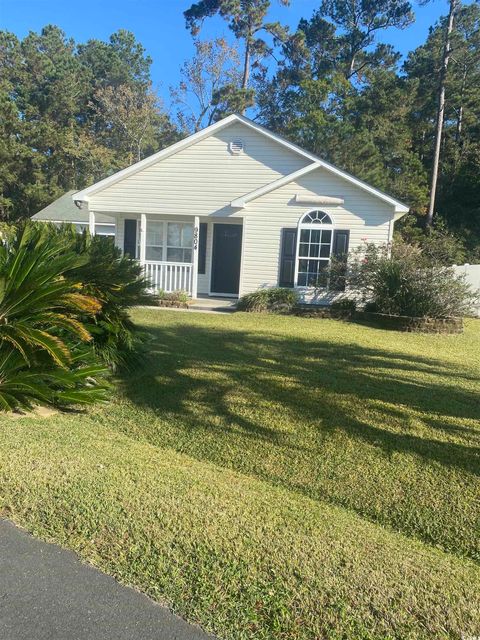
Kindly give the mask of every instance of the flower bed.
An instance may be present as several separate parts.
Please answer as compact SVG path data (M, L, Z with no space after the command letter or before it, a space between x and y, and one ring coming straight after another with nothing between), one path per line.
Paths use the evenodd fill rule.
M416 317L393 315L364 311L356 311L345 309L322 306L305 305L296 307L293 313L298 316L312 318L324 318L348 320L372 326L400 331L451 334L459 334L463 332L463 318L459 317L432 318L428 317Z
M364 311L357 311L354 315L353 320L360 323L373 325L382 328L400 331L449 334L459 334L463 332L463 317L457 317L434 318L428 317L416 317L393 315Z

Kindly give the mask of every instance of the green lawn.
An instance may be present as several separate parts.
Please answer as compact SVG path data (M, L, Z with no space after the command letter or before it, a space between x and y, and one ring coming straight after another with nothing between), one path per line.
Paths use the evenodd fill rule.
M390 332L334 321L251 314L215 315L136 310L134 318L153 336L143 370L120 381L110 403L81 413L42 418L0 418L0 504L6 514L35 533L75 549L82 556L123 581L136 586L225 639L356 639L452 638L480 634L480 446L480 321L469 321L463 336L431 336Z

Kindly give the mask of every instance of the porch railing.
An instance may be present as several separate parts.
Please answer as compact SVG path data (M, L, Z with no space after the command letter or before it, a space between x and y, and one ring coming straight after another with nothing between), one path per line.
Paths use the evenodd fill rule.
M161 262L149 261L144 262L144 269L145 277L150 281L152 289L156 290L161 289L167 292L183 290L188 292L192 296L193 265L189 263Z

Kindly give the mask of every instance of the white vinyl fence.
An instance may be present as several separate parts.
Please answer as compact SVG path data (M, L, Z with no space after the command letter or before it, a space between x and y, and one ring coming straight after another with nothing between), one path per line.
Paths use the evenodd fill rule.
M457 274L465 275L466 280L471 286L475 290L480 291L480 264L466 264L462 265L454 265L454 269ZM478 316L480 317L480 303L478 303L476 311Z

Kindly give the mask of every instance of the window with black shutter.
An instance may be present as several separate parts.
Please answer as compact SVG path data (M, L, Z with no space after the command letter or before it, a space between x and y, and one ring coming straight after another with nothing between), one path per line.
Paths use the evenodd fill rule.
M208 223L200 223L199 233L198 256L198 274L206 274L206 257L207 239Z
M124 254L128 255L132 258L136 258L137 234L137 219L124 219Z
M284 228L282 230L281 251L279 277L279 287L294 287L295 273L296 247L297 241L297 230L294 228Z

